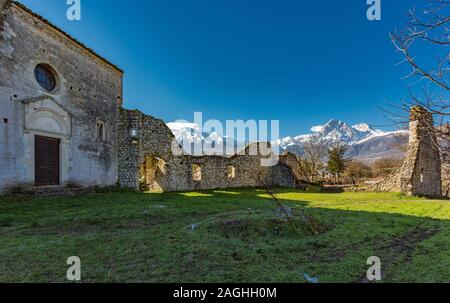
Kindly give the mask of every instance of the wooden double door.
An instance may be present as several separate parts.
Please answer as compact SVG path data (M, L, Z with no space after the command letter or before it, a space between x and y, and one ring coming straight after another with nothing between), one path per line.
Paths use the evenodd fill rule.
M60 139L53 138L40 136L35 135L35 186L43 186L60 185Z

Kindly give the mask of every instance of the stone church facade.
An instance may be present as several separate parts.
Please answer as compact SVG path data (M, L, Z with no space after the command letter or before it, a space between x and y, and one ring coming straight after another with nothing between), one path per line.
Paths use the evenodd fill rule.
M118 179L117 138L118 111L122 103L122 80L123 74L121 70L23 6L13 1L2 1L0 13L0 193L18 187L51 186L67 186L71 185L85 187L115 185Z

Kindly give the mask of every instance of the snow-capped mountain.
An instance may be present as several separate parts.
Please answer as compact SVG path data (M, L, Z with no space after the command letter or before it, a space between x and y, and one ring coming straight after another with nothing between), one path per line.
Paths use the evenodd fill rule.
M331 144L338 142L347 145L351 145L368 138L385 134L385 132L375 129L364 123L359 124L352 126L350 126L344 122L333 119L323 125L311 127L312 134L302 135L293 138L291 137L284 138L278 141L281 147L286 150L291 146L300 145L307 141L314 135L319 135Z
M281 152L286 151L299 155L303 154L303 144L309 140L314 136L321 136L326 142L329 147L337 143L346 145L348 148L346 156L366 162L371 162L381 158L394 158L399 159L404 156L404 146L406 146L408 141L408 132L403 130L397 131L387 132L376 129L365 123L363 123L351 126L342 121L333 119L326 123L327 124L311 127L311 134L305 134L294 137L287 137L278 140L272 143L279 145ZM182 121L172 122L167 124L172 131L179 142L188 142L193 146L199 143L204 142L213 147L217 144L226 144L227 138L216 132L208 133L202 133L201 128L195 124Z
M329 147L337 143L342 144L347 146L346 156L348 157L366 162L372 162L382 158L389 158L400 159L404 157L404 148L408 142L408 132L403 130L386 132L374 128L365 123L350 126L344 122L333 119L323 125L311 127L311 134L296 136L298 137L287 137L277 141L282 150L291 152L298 155L302 155L303 151L303 144L314 136L318 135L324 139Z
M208 133L202 132L201 127L197 124L184 121L177 121L175 122L167 123L167 125L174 135L177 140L179 144L181 144L186 153L190 153L198 155L209 151L203 150L203 146L209 146L213 148L221 143L225 147L227 137L215 132Z
M205 138L202 133L200 126L194 123L190 123L185 121L177 121L175 122L167 123L167 125L174 135L179 143L183 142L184 139L187 142L194 143L198 143L202 142Z

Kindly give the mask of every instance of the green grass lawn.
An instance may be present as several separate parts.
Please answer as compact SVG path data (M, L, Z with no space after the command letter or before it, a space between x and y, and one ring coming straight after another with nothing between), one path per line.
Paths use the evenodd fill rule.
M65 198L18 199L0 198L0 282L66 282L67 261L68 256L77 256L81 258L82 282L305 282L304 273L319 278L319 282L364 282L368 266L365 261L371 256L381 257L383 282L450 282L450 202L409 197L396 194L356 193L329 194L300 192L292 190L279 190L277 196L294 216L289 223L264 190L235 190L194 193L108 193Z

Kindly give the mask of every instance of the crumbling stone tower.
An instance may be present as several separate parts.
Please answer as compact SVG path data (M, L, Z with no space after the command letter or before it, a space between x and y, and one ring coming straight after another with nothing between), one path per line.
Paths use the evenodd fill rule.
M436 137L433 131L433 116L427 110L420 106L413 106L410 112L410 131L409 146L406 158L402 166L399 170L371 188L371 190L377 191L400 192L410 195L437 197L442 196L441 163L440 154L436 144Z
M400 174L401 192L412 195L437 196L442 196L441 163L440 154L436 144L436 137L433 131L434 126L432 114L420 106L413 106L410 112L410 142L407 157Z

